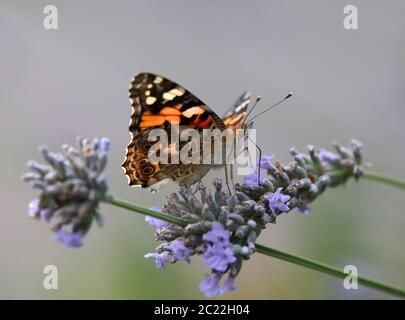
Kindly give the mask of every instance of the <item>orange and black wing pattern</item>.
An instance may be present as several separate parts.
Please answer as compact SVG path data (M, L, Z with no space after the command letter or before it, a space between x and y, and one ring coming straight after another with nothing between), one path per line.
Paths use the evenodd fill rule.
M127 147L125 163L122 165L129 180L129 184L144 187L149 186L162 180L167 176L169 171L167 167L163 170L161 165L149 163L148 152L152 143L147 140L149 132L156 128L165 129L170 134L170 127L177 124L180 128L206 129L211 128L217 128L224 130L226 127L221 118L217 115L205 104L199 99L183 87L170 80L158 75L150 73L140 73L133 77L129 91L129 95L132 108L131 120L129 130L132 136L131 141Z

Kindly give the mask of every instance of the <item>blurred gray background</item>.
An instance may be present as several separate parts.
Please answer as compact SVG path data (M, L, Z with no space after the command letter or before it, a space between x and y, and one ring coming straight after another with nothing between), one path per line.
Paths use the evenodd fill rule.
M353 137L365 143L365 157L376 170L405 179L404 91L405 77L405 1L188 1L184 0L164 1L14 1L2 0L0 4L0 108L1 187L2 210L0 224L0 298L79 298L145 299L174 298L203 298L197 287L206 270L201 259L195 258L191 267L182 263L170 266L164 271L156 270L153 261L144 259L143 255L154 250L154 230L144 222L143 217L106 205L101 208L107 224L102 228L93 227L87 237L85 246L78 250L69 249L53 241L47 225L30 220L27 215L27 204L37 194L20 181L27 159L41 160L36 146L44 144L57 151L63 143L74 143L76 136L110 137L112 144L108 173L111 190L117 195L148 207L163 204L168 193L177 189L171 185L155 196L143 190L129 188L121 166L129 138L128 127L130 112L127 89L134 73L144 71L159 73L185 86L221 115L246 88L263 96L262 108L282 97L292 89L295 97L256 121L259 143L266 154L276 154L277 160L290 161L288 150L292 145L302 149L308 144L327 146L334 139L346 144ZM330 190L312 206L312 212L307 216L294 212L283 216L260 236L261 243L342 267L348 264L355 264L361 273L405 287L404 227L405 223L403 193L389 187L365 181L351 182L346 187ZM343 289L342 281L275 259L256 254L245 265L237 282L239 290L224 297L254 299L391 298L386 295L361 287L350 292ZM47 291L42 287L43 267L48 264L57 265L59 272L59 290ZM343 29L343 7L348 4L357 5L359 12L359 30ZM59 15L59 30L43 29L43 7L48 4L56 5ZM204 180L209 184L212 174Z

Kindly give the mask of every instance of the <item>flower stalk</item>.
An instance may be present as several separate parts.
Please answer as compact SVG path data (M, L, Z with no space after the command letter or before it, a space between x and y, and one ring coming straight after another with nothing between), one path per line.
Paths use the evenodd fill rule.
M364 171L362 177L362 178L373 181L378 182L405 190L405 182L393 177L387 176L383 174L375 172L369 171Z

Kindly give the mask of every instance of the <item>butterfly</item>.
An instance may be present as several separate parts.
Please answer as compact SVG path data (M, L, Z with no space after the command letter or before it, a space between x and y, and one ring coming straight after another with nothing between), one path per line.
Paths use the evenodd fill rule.
M133 77L129 90L129 96L132 108L132 114L129 128L132 138L126 149L125 161L122 166L129 181L129 185L145 188L150 187L152 191L156 191L172 180L181 186L191 185L201 180L211 168L223 167L219 165L194 163L187 164L181 163L176 164L168 163L153 163L149 160L148 153L154 142L148 141L148 136L151 130L158 128L163 129L169 132L173 125L178 125L181 129L190 128L200 131L204 129L218 129L222 130L231 129L235 130L246 128L245 120L248 114L247 110L250 102L250 92L244 92L221 118L214 111L198 98L182 86L162 76L151 73L139 73Z

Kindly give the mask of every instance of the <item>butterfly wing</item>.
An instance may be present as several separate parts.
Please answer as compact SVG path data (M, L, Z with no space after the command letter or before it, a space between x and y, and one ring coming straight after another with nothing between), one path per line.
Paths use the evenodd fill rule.
M204 165L184 164L152 164L148 158L148 151L152 144L147 138L151 130L158 128L166 130L170 138L170 127L175 124L182 128L204 129L209 128L218 128L222 130L226 128L223 120L198 98L183 87L174 82L156 74L148 73L140 73L133 77L129 92L132 109L131 121L129 129L132 136L131 143L127 146L126 159L122 165L129 180L129 184L143 187L147 187L156 184L160 187L171 180L179 182L195 181L196 177L205 175L207 170Z
M222 117L224 124L228 127L237 129L238 128L242 125L247 115L247 111L250 101L251 94L248 90L241 95Z
M203 102L183 87L172 81L161 76L150 73L139 73L133 79L129 91L129 95L133 111L131 118L130 131L135 133L147 128L152 128L168 126L174 123L178 124L182 127L201 128L205 128L220 127L220 129L224 129L222 120Z

